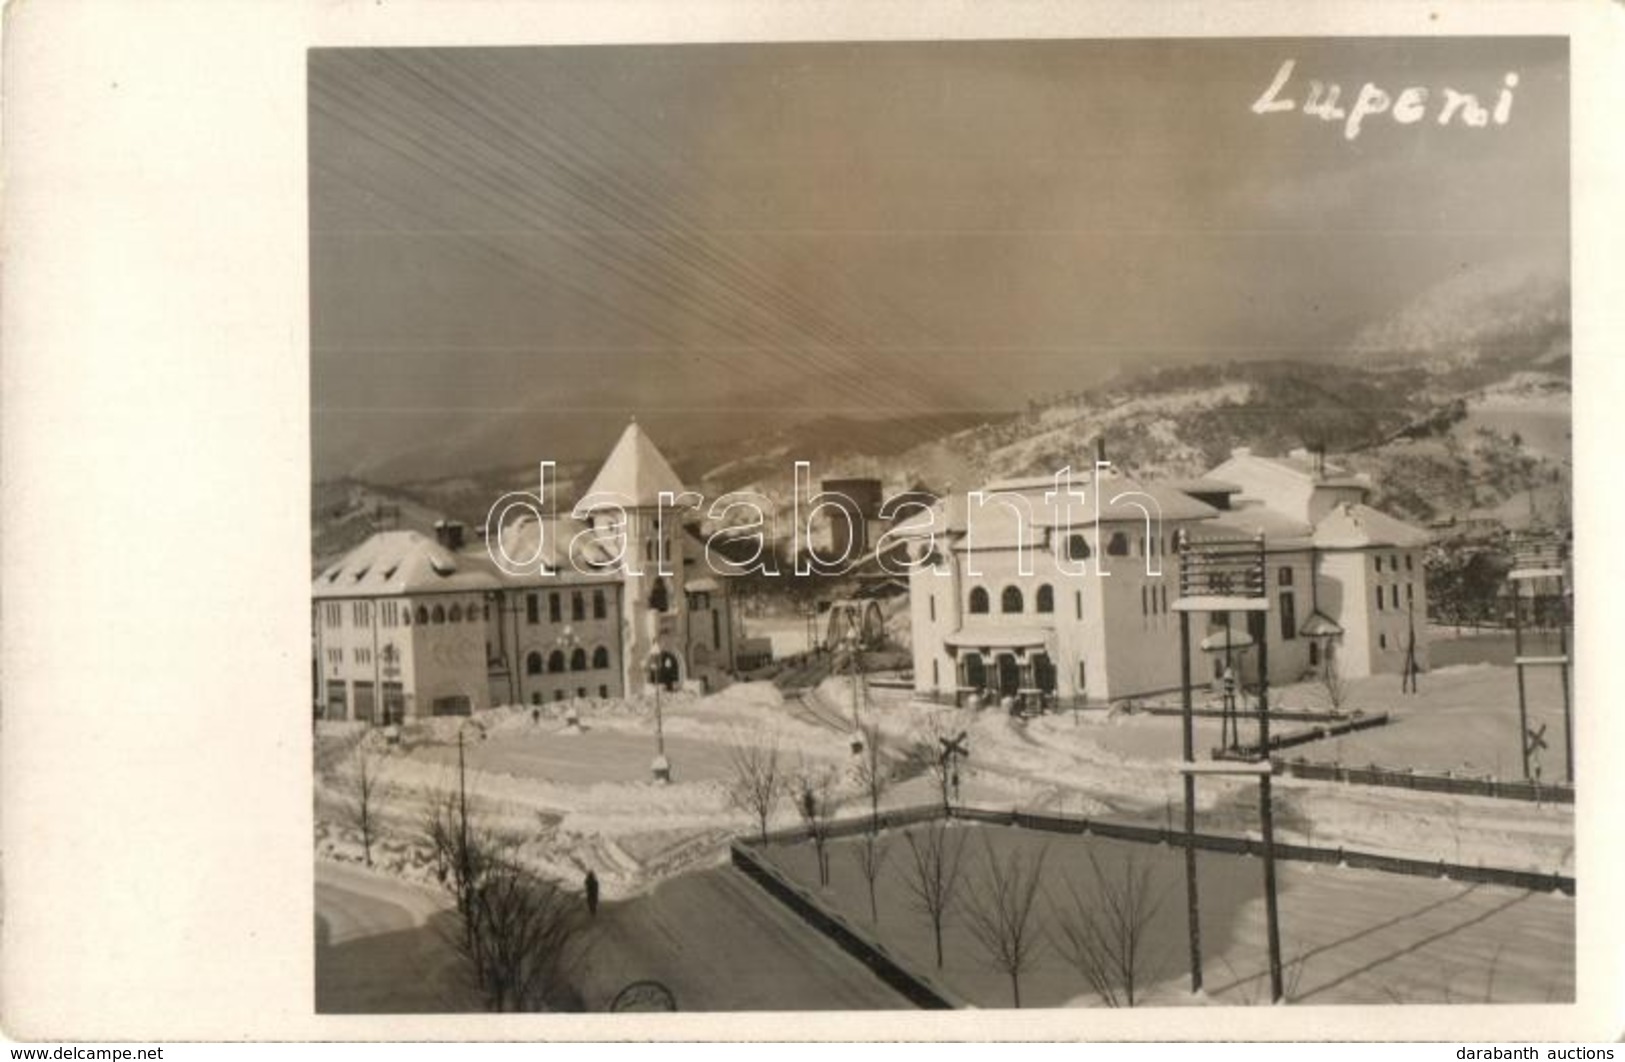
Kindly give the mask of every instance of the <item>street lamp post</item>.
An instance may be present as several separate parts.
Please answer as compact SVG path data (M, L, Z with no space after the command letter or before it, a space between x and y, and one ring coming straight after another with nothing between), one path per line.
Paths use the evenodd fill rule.
M671 771L669 761L665 754L661 692L665 680L663 652L658 646L648 656L648 674L654 687L657 754L651 765L651 771L656 781L669 784Z
M843 640L848 653L852 687L852 711L854 728L851 740L851 746L854 754L862 753L864 738L860 710L861 665L859 632L855 628L848 630Z
M580 644L580 640L576 635L571 625L565 625L555 640L555 648L565 654L568 668L568 658ZM567 727L573 730L579 729L579 714L576 699L573 695L567 703L565 718Z

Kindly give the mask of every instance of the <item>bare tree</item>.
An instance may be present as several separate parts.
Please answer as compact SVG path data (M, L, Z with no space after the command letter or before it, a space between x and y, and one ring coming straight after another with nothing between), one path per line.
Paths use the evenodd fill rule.
M862 728L863 748L859 756L856 772L860 786L870 805L870 834L877 833L880 827L879 807L884 796L892 785L892 767L884 747L884 737L878 725L870 725Z
M852 846L855 859L866 882L872 922L878 923L877 882L888 853L878 834L872 831L863 835L860 842Z
M571 978L581 951L582 934L585 924L579 900L574 894L541 877L511 858L500 856L488 864L487 871L476 887L473 915L478 924L479 950L468 957L475 962L476 977L490 1009L501 1012L550 1009L570 1003Z
M968 928L980 945L990 965L1010 979L1014 1007L1021 1008L1020 978L1033 964L1041 948L1042 940L1033 916L1040 888L1047 847L1038 849L1037 857L1028 862L1017 848L1002 860L995 850L990 835L984 834L985 875L981 884L972 883L965 912Z
M781 773L779 747L775 736L760 734L749 737L737 737L730 745L728 754L732 777L727 786L727 797L732 806L754 817L757 822L762 842L766 843L769 820L786 787L786 780Z
M801 817L814 844L818 867L820 885L828 886L830 879L827 845L830 825L839 804L839 795L835 787L836 771L827 765L815 766L804 761L792 782L797 812Z
M1051 939L1057 951L1071 964L1108 1007L1135 1006L1140 986L1155 977L1161 957L1146 954L1146 937L1166 895L1166 887L1154 889L1154 865L1131 853L1125 857L1120 877L1109 876L1092 850L1089 854L1092 881L1090 888L1080 889L1077 882L1068 881L1069 904L1058 904L1051 898L1052 918L1059 931Z
M959 892L965 836L963 831L950 829L945 822L938 821L905 834L911 859L904 881L911 898L911 906L927 917L932 928L937 968L943 967L943 926Z
M585 924L578 899L571 892L529 870L515 857L516 841L498 835L478 824L469 812L466 796L460 791L448 794L430 793L423 828L440 880L453 896L460 932L453 943L489 1009L496 1011L529 1011L567 1004L573 974L583 946Z
M349 824L359 831L363 847L365 865L372 867L371 847L378 833L378 806L386 796L388 788L376 759L364 740L356 744L341 782L345 795L344 813Z

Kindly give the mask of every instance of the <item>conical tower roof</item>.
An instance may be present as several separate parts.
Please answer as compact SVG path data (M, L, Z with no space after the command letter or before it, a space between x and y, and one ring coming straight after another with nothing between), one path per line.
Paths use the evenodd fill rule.
M634 420L627 426L590 487L588 495L608 495L615 503L628 508L657 506L660 492L681 493L685 488L663 455Z

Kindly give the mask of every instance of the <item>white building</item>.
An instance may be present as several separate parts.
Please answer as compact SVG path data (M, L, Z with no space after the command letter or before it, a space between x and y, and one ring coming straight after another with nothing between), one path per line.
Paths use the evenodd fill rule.
M463 543L458 524L442 528L438 540L414 531L380 531L318 575L313 584L317 708L325 718L378 720L467 713L500 703L536 704L583 697L617 697L640 692L653 683L719 688L731 676L740 635L727 577L704 569L677 512L659 519L658 496L685 490L669 464L635 422L624 431L589 490L585 520L522 518L501 528L501 544L509 558L526 558L531 574L516 575L495 565L484 542Z
M1064 503L1052 479L989 484L979 505L970 496L952 499L900 531L915 541L916 555L931 547L937 562L913 568L910 579L915 688L939 696L976 692L1094 703L1177 689L1180 682L1177 538L1263 538L1270 609L1265 624L1271 681L1295 681L1333 662L1343 677L1401 671L1412 630L1419 665L1426 666L1426 593L1420 553L1426 534L1363 504L1371 485L1299 453L1277 460L1240 452L1199 480L1149 484L1110 474L1098 485L1085 476L1072 479L1088 500ZM1226 664L1220 648L1249 642L1243 617L1193 615L1192 664L1194 679L1204 683Z

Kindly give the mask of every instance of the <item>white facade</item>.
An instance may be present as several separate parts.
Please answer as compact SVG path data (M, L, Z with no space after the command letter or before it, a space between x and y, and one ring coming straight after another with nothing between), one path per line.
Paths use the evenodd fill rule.
M626 429L588 493L587 519L518 520L501 529L501 545L509 558L537 558L548 570L516 574L494 565L482 543L466 548L410 531L380 531L317 577L313 584L316 705L323 718L379 721L466 713L501 703L539 704L584 697L619 697L642 692L655 680L671 687L690 682L715 690L731 679L740 633L726 576L707 572L688 587L680 512L660 512L659 495L684 491L669 465L634 422Z
M1050 481L989 487L987 492L1026 496L1033 526L1028 564L1023 568L1013 512L999 506L942 506L906 529L920 556L929 550L937 563L915 567L910 578L915 688L942 698L980 692L1090 704L1176 690L1181 682L1176 535L1183 530L1194 539L1262 539L1268 612L1258 621L1243 615L1192 613L1190 665L1193 682L1202 686L1218 677L1227 662L1221 647L1250 642L1257 631L1265 637L1271 682L1292 682L1324 672L1330 661L1344 677L1402 672L1413 637L1417 666L1426 668L1426 592L1422 552L1426 534L1363 504L1370 484L1301 453L1286 459L1260 458L1241 451L1202 480L1160 486L1107 477L1099 502L1058 508ZM1256 681L1257 653L1251 649L1231 656L1246 681ZM1145 498L1160 515L1150 527L1144 517Z

